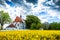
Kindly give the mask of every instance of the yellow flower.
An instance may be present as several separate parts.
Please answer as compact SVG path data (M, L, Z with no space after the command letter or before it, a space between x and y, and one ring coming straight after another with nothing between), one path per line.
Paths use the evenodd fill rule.
M12 30L8 31L0 31L0 40L60 40L60 31L58 30L59 31L53 30Z

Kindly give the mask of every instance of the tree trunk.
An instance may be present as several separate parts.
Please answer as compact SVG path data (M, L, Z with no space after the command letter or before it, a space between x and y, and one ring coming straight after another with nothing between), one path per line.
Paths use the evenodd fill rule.
M3 30L3 23L1 23L1 30Z

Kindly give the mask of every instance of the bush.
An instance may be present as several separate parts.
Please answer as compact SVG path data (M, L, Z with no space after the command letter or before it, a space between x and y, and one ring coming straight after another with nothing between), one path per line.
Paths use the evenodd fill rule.
M36 24L37 23L32 23L30 29L37 29L37 30L41 28L41 24L40 23Z

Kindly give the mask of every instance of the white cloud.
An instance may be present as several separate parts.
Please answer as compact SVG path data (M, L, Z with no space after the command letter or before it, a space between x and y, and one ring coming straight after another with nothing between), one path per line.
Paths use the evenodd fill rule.
M38 4L36 5L31 4L33 3L27 3L25 0L24 2L27 6L31 7L30 11L25 10L28 8L24 9L21 5L20 7L16 6L18 7L12 7L9 5L5 3L6 5L6 9L3 9L8 12L11 18L14 20L16 16L20 16L20 14L24 16L22 18L26 19L26 15L32 14L35 15L39 14L41 12L46 12L46 15L40 15L37 17L41 20L42 24L44 22L48 22L48 20L54 19L56 17L58 17L60 20L60 12L58 11L56 11L49 8L51 7L47 7L43 5L42 6L42 2L46 1L44 0L38 0ZM49 18L50 16L53 17L53 18ZM36 7L35 8L35 6L36 6ZM58 6L57 5L57 7L58 7ZM1 9L1 8L0 7L0 9ZM45 17L45 18L44 19L44 17Z
M0 11L3 10L0 6Z
M43 19L44 16L38 16L38 17L41 21L42 23L47 22L49 21L47 19Z

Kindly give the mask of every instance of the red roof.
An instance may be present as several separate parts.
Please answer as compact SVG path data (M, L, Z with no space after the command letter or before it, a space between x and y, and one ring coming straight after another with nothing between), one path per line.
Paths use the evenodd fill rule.
M23 22L21 18L17 16L14 21L15 22Z
M15 27L15 25L11 24L7 27Z

